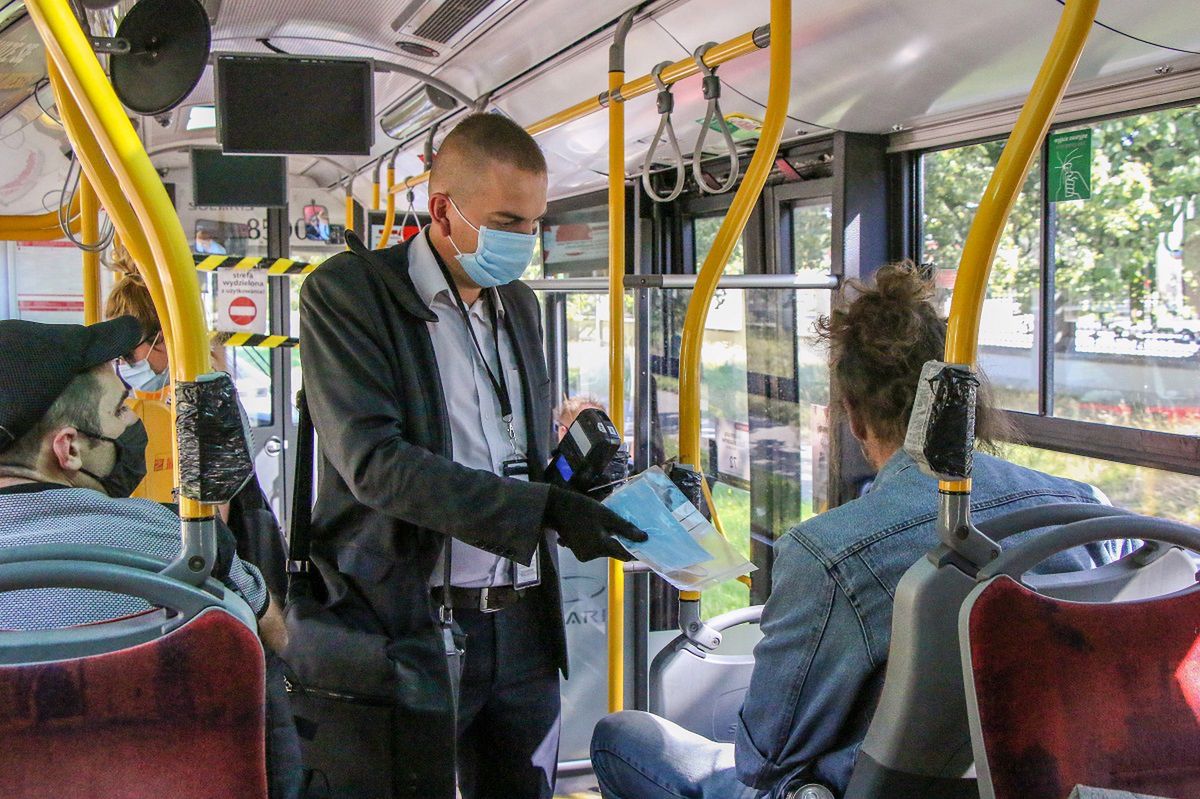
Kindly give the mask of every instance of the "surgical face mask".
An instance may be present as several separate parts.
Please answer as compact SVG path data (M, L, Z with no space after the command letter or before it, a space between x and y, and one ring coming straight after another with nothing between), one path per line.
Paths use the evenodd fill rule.
M453 208L466 223L478 232L478 243L474 253L463 253L454 241L450 239L458 255L459 262L470 279L482 288L489 288L510 283L518 279L530 264L536 246L537 234L527 234L491 229L485 226L476 227L464 216L452 198L448 198Z
M155 374L149 364L148 358L130 363L122 362L118 363L117 368L118 373L123 382L133 389L141 389L142 385L155 376Z
M122 498L129 497L146 476L145 452L148 444L147 432L141 420L135 420L118 438L109 437L79 429L79 432L95 440L110 443L115 447L115 457L113 466L108 475L100 476L84 468L79 471L97 481L104 489L107 495L114 498Z

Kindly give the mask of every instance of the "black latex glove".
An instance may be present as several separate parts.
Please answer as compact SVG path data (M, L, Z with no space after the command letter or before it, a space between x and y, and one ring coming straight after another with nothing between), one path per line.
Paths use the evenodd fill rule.
M583 495L557 486L550 486L543 522L544 526L556 530L562 543L581 561L588 561L600 557L609 557L624 561L633 560L631 556L614 536L619 534L630 540L639 542L647 540L646 534L598 502Z

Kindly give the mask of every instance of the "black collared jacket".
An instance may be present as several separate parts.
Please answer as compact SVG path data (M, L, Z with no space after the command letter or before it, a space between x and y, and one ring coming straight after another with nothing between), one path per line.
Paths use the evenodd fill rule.
M355 241L351 251L331 257L306 279L301 290L300 321L305 389L321 452L312 527L312 560L324 572L335 570L346 579L329 603L342 618L395 639L413 636L438 636L429 587L436 559L447 536L527 564L538 550L543 586L529 598L540 604L538 640L553 653L565 676L567 661L555 536L541 527L549 486L506 478L455 463L440 377L427 324L438 319L417 295L409 274L407 242L381 251L368 251ZM517 282L498 289L506 311L502 322L512 342L521 371L531 476L538 480L548 460L552 437L552 398L543 352L539 304L532 289Z

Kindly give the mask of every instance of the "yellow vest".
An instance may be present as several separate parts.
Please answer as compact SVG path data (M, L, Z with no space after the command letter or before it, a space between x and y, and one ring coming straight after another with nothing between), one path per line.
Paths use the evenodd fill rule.
M174 494L175 483L174 464L174 430L171 404L170 387L154 392L143 392L134 390L127 402L136 415L140 418L146 429L148 440L146 452L146 476L133 493L133 497L142 498L162 503L171 503L176 501Z

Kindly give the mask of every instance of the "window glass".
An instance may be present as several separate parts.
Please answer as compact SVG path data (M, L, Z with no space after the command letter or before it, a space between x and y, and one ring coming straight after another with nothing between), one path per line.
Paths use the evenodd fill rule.
M1055 475L1081 481L1099 488L1114 505L1147 515L1165 517L1192 524L1200 524L1200 504L1196 499L1200 494L1200 478L1194 476L1023 446L1006 446L1003 453L1008 460Z
M793 272L798 274L827 275L832 271L832 206L829 200L820 200L792 204L790 211Z
M1020 193L1002 238L992 270L982 314L979 345L979 362L993 384L998 404L1008 409L1035 412L1038 408L1038 378L1036 337L1040 272L1041 219L1039 194L1040 168L1035 164ZM997 141L927 153L922 158L922 261L932 266L939 291L939 301L943 314L948 314L951 295L967 234L1004 143Z
M692 219L694 250L694 262L695 272L699 271L712 247L723 220L724 216L714 216L710 217L700 217ZM730 256L723 274L738 275L745 274L745 265L743 241L739 239Z
M0 242L0 317L56 324L83 324L84 318L82 252L68 241L48 241L44 242ZM104 301L113 283L113 272L102 267L100 297L101 313Z
M596 206L579 210L557 213L542 223L539 247L529 269L525 274L526 278L547 277L545 278L604 276L608 274L608 206Z
M1054 204L1055 305L1054 411L1059 416L1188 434L1200 432L1200 139L1200 105L1120 118L1092 125L1091 198Z
M701 459L706 472L715 483L712 496L729 541L761 568L753 574L755 601L763 601L769 589L768 554L775 537L814 513L820 507L827 465L824 417L828 399L827 354L812 339L812 322L817 314L828 312L830 291L744 290L721 291L713 300L702 349L701 420ZM689 291L655 290L651 292L652 386L656 426L653 445L657 462L679 455L679 347ZM704 612L707 617L751 603L751 593L742 583L731 581L704 593Z

